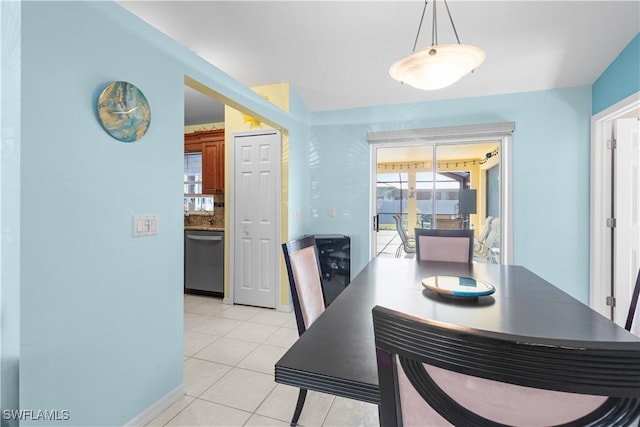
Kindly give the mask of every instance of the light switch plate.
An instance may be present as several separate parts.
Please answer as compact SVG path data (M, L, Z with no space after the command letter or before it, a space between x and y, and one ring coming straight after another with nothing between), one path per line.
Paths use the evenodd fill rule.
M133 237L141 237L157 235L159 227L159 219L157 215L135 215L133 218Z

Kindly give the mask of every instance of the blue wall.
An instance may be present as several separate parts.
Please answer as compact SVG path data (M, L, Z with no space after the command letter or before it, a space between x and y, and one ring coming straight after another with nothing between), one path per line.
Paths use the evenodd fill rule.
M638 33L629 43L596 81L593 85L592 90L592 97L593 101L592 112L594 115L602 111L636 92L640 91L640 33Z
M4 410L18 409L19 401L20 309L20 185L20 139L20 77L21 13L20 2L0 2L0 60L1 66L0 79L0 133L2 140L0 147L0 228L0 323L0 408ZM0 418L1 426L18 426L17 421Z
M514 121L513 150L514 262L527 267L584 302L588 300L589 233L589 130L591 106L591 87L575 88L413 104L313 113L308 164L311 169L311 180L307 184L311 202L307 225L309 233L343 233L352 236L352 269L354 274L364 267L369 259L370 189L370 153L366 136L368 132ZM337 208L336 218L328 217L329 208Z
M306 233L304 219L301 213L307 211L306 207L310 204L309 194L306 184L310 179L308 163L309 153L309 128L310 112L299 97L294 87L290 87L290 113L296 120L289 127L289 184L287 189L288 203L288 235L290 239L296 238Z
M182 383L182 214L179 208L182 188L183 73L159 50L131 32L125 22L99 18L96 7L86 2L23 2L22 91L23 125L22 134L21 202L22 222L21 293L22 297L20 403L22 409L67 409L71 418L65 425L122 425ZM126 80L139 86L151 105L151 125L147 134L137 143L120 143L104 132L96 118L95 107L98 94L110 80ZM156 237L132 238L132 215L154 214L159 216L160 231Z
M183 260L182 176L183 172L183 98L185 74L260 115L289 128L297 148L307 136L309 128L112 2L22 2L22 119L20 183L13 188L20 188L20 239L21 324L11 331L20 334L20 408L25 409L67 409L71 418L58 424L83 426L123 425L182 384ZM119 143L103 131L95 115L95 103L102 88L111 80L131 81L143 91L152 107L150 130L139 142ZM133 215L158 214L160 227L158 236L142 238L131 237ZM298 106L295 111L304 116L305 110ZM12 194L3 188L3 198Z

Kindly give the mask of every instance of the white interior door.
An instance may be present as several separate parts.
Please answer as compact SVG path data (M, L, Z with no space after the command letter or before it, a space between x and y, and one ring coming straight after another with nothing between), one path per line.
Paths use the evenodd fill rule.
M235 134L233 138L234 166L233 215L233 240L234 262L233 271L234 303L275 308L279 274L279 240L278 211L280 203L281 134L277 130L259 133L243 134Z
M628 312L633 288L640 264L640 120L635 118L617 119L615 129L616 148L614 152L614 215L616 222L614 241L614 287L616 302L614 313L614 321L618 324L624 326ZM634 327L636 334L640 334L640 322L635 322Z

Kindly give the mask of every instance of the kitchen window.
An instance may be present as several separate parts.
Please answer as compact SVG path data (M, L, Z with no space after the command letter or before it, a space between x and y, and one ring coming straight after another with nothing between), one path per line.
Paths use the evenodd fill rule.
M203 190L203 185L202 178L203 174L202 169L202 153L195 152L184 154L184 200L183 209L186 211L213 211L214 207L214 200L213 195L208 195L202 194Z
M202 194L202 153L186 153L184 156L184 194Z

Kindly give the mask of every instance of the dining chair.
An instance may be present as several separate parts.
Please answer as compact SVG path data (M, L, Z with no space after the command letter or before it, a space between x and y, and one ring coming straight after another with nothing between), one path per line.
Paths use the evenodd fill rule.
M489 230L486 237L480 244L476 246L474 242L474 247L473 256L477 258L484 258L490 261L491 255L491 250L495 242L499 240L500 234L500 218L493 218L490 225Z
M640 296L640 269L638 273L632 295L631 302L625 326L625 330L631 331L636 314L638 305L638 300Z
M578 342L561 339L548 339L542 344L508 334L489 332L418 318L377 305L372 310L380 392L380 426L386 426L492 426L627 426L640 418L640 342L630 341L621 346L609 346L601 342Z
M396 225L396 229L400 238L402 243L398 247L396 251L396 258L400 257L403 251L408 254L412 254L416 252L415 240L408 235L402 224L402 219L401 215L393 215Z
M474 252L480 250L488 235L491 230L491 223L495 218L492 216L487 216L485 220L482 228L480 233L477 238L474 238Z
M471 263L473 258L472 254L474 237L473 230L427 229L415 228L416 252L418 261L435 261L458 262Z
M291 294L299 337L303 334L314 321L324 312L326 304L322 281L322 276L314 235L301 238L281 244L287 269ZM297 425L306 398L307 390L301 388L290 426Z

